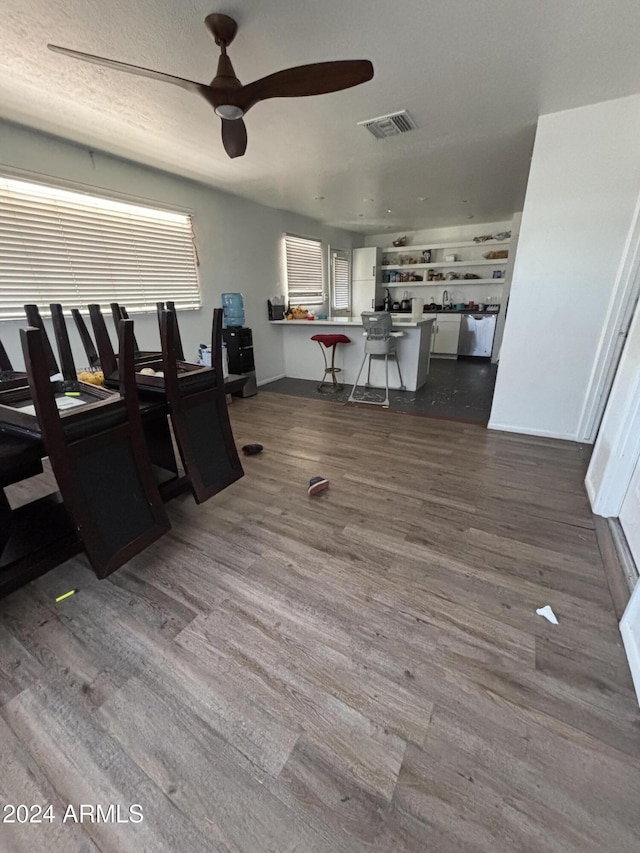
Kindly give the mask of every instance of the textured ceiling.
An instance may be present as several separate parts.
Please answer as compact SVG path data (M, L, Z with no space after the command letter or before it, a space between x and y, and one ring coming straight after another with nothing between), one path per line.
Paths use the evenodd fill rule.
M0 45L0 113L7 118L106 151L208 183L255 200L364 232L456 224L468 217L486 221L506 219L522 205L537 115L640 92L640 62L637 57L640 5L632 0L430 0L252 0L225 6L199 0L4 0ZM229 54L243 83L292 65L335 59L370 58L376 70L373 81L345 92L305 99L277 99L257 105L247 116L249 143L246 156L230 161L221 147L219 119L202 99L173 86L78 62L45 50L47 41L208 83L214 75L218 50L202 22L211 11L224 11L237 19L241 27ZM355 122L397 110L409 109L420 129L404 136L378 142Z

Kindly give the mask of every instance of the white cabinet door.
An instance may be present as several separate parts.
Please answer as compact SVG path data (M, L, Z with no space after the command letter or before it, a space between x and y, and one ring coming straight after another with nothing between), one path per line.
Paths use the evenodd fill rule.
M366 247L352 250L352 281L374 280L376 279L379 254L380 250L376 247Z
M457 354L458 348L458 341L460 329L460 314L453 317L438 315L436 322L436 330L433 348L434 353L447 354Z
M351 307L352 316L359 317L363 311L370 311L374 310L376 302L377 294L375 279L370 278L366 279L352 279Z
M640 568L640 458L637 463L620 511L619 519L636 565Z

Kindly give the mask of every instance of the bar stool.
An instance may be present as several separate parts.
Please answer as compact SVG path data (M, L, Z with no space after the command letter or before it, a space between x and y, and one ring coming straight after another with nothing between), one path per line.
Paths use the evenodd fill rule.
M338 333L339 334L317 334L311 337L311 340L318 342L322 353L325 367L321 382L317 387L317 391L323 393L332 393L342 391L344 386L337 383L336 374L341 371L341 368L335 367L335 354L337 345L343 343L351 343L351 340L346 335ZM324 348L329 349L330 347L332 351L330 365ZM331 375L332 381L331 385L325 381L327 374Z

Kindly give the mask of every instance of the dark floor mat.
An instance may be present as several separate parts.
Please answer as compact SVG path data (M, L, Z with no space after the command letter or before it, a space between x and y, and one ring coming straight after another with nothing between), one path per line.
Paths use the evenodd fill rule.
M426 384L417 391L401 391L389 389L389 410L399 412L486 425L489 419L497 370L497 366L486 362L467 360L432 359L430 371ZM347 385L338 393L321 393L317 391L318 382L300 379L284 378L260 387L262 391L272 392L315 399L323 399L343 404L347 403L352 386ZM372 389L371 396L384 399L384 389ZM357 403L358 406L368 407L368 403Z

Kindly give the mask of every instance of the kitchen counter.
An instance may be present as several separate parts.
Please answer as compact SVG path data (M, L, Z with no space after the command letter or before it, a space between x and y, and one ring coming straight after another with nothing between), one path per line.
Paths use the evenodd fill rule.
M310 340L313 335L321 333L344 333L350 338L351 343L337 345L335 363L342 371L338 376L338 381L348 386L354 383L363 360L365 338L361 317L336 317L323 320L293 320L271 321L270 326L290 328L283 336L283 348L286 377L321 381L323 369L323 360L317 343ZM429 370L434 319L430 317L416 320L393 316L393 330L402 333L397 339L398 359L406 390L414 391L425 384ZM370 384L377 388L385 388L384 359L372 359ZM400 388L395 359L389 361L389 388ZM365 369L361 381L367 379ZM330 351L325 351L331 359Z
M270 321L271 325L294 326L298 326L302 325L307 326L315 325L332 326L357 326L362 327L362 321L360 317L330 317L323 320L319 319L311 320L282 320ZM411 319L411 314L407 315L406 319L392 314L393 318L393 325L402 327L415 328L423 323L430 322L428 318L416 320Z
M500 312L498 310L488 311L486 310L482 311L465 308L463 309L425 309L423 314L429 316L435 314L461 314L496 315ZM394 318L399 314L402 316L401 312L391 312Z

